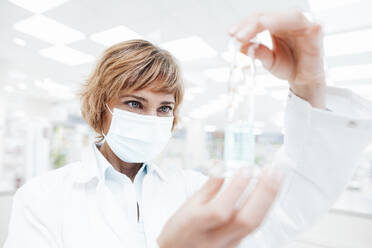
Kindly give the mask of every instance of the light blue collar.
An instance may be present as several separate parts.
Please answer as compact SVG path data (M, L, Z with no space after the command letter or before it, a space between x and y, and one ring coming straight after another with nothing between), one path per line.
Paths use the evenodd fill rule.
M103 155L100 151L99 148L101 144L97 144L95 145L94 146L94 150L98 160L97 162L98 170L99 175L100 179L106 182L108 176L118 178L127 177L127 176L117 171L109 162ZM145 176L147 173L147 165L145 162L141 167L137 173L136 177L141 175Z
M98 164L96 152L99 152L98 156L103 156L98 149L95 143L85 149L82 156L81 166L77 167L76 175L74 178L75 181L79 183L86 183L90 181L95 178L100 179L104 178L104 174L108 168L112 167L110 163L105 159L108 163L104 163L101 170ZM162 181L167 181L166 173L159 167L152 163L146 163L146 166L142 166L141 169L146 169L146 174L156 173Z

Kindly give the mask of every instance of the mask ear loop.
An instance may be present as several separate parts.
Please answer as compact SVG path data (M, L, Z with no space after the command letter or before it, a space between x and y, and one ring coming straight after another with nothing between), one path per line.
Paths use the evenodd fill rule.
M113 113L107 104L106 102L105 105L111 114L113 114Z
M106 102L105 105L110 113L111 113L112 116L113 114L113 113L107 104ZM103 132L102 130L101 134L103 135L104 139L106 139L106 136Z

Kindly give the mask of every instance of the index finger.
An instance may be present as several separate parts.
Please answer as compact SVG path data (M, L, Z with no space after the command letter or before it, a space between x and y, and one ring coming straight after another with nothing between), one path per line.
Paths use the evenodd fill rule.
M247 200L244 206L240 211L237 217L241 221L249 223L249 227L254 229L258 227L262 222L269 211L276 198L277 194L279 191L282 180L282 175L278 171L274 171L266 168L261 175L255 189L253 191ZM248 232L252 232L254 230L245 230Z
M255 14L251 16L245 20L241 22L230 30L230 35L236 38L242 42L248 42L252 39L258 34L266 30L268 30L272 35L283 33L290 33L294 35L303 33L306 29L316 24L311 22L310 22L302 12L297 10L295 11L271 13L265 13Z
M220 210L228 215L232 215L236 205L237 204L245 191L251 180L253 173L251 169L243 167L238 170L235 174L232 179L227 186L211 203L214 207L218 207Z

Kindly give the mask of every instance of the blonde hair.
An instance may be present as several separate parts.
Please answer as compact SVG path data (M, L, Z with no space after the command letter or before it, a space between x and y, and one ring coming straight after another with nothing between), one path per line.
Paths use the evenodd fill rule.
M84 119L93 129L97 134L97 137L100 142L103 138L102 134L103 130L103 117L106 110L105 104L119 96L119 92L124 90L130 92L146 88L159 92L164 92L174 94L175 98L175 104L173 112L174 117L173 128L177 123L179 119L178 112L179 106L183 98L183 84L179 67L175 60L169 52L158 47L147 41L138 39L126 41L115 45L107 49L99 60L95 69L89 78L83 86L80 93L81 103L81 112Z

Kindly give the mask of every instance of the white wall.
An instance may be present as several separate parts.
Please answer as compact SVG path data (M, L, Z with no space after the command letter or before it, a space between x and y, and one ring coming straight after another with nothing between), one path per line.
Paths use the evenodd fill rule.
M7 230L8 228L10 215L12 203L12 199L13 195L9 194L5 194L0 192L0 247L2 247L4 242L7 235Z

